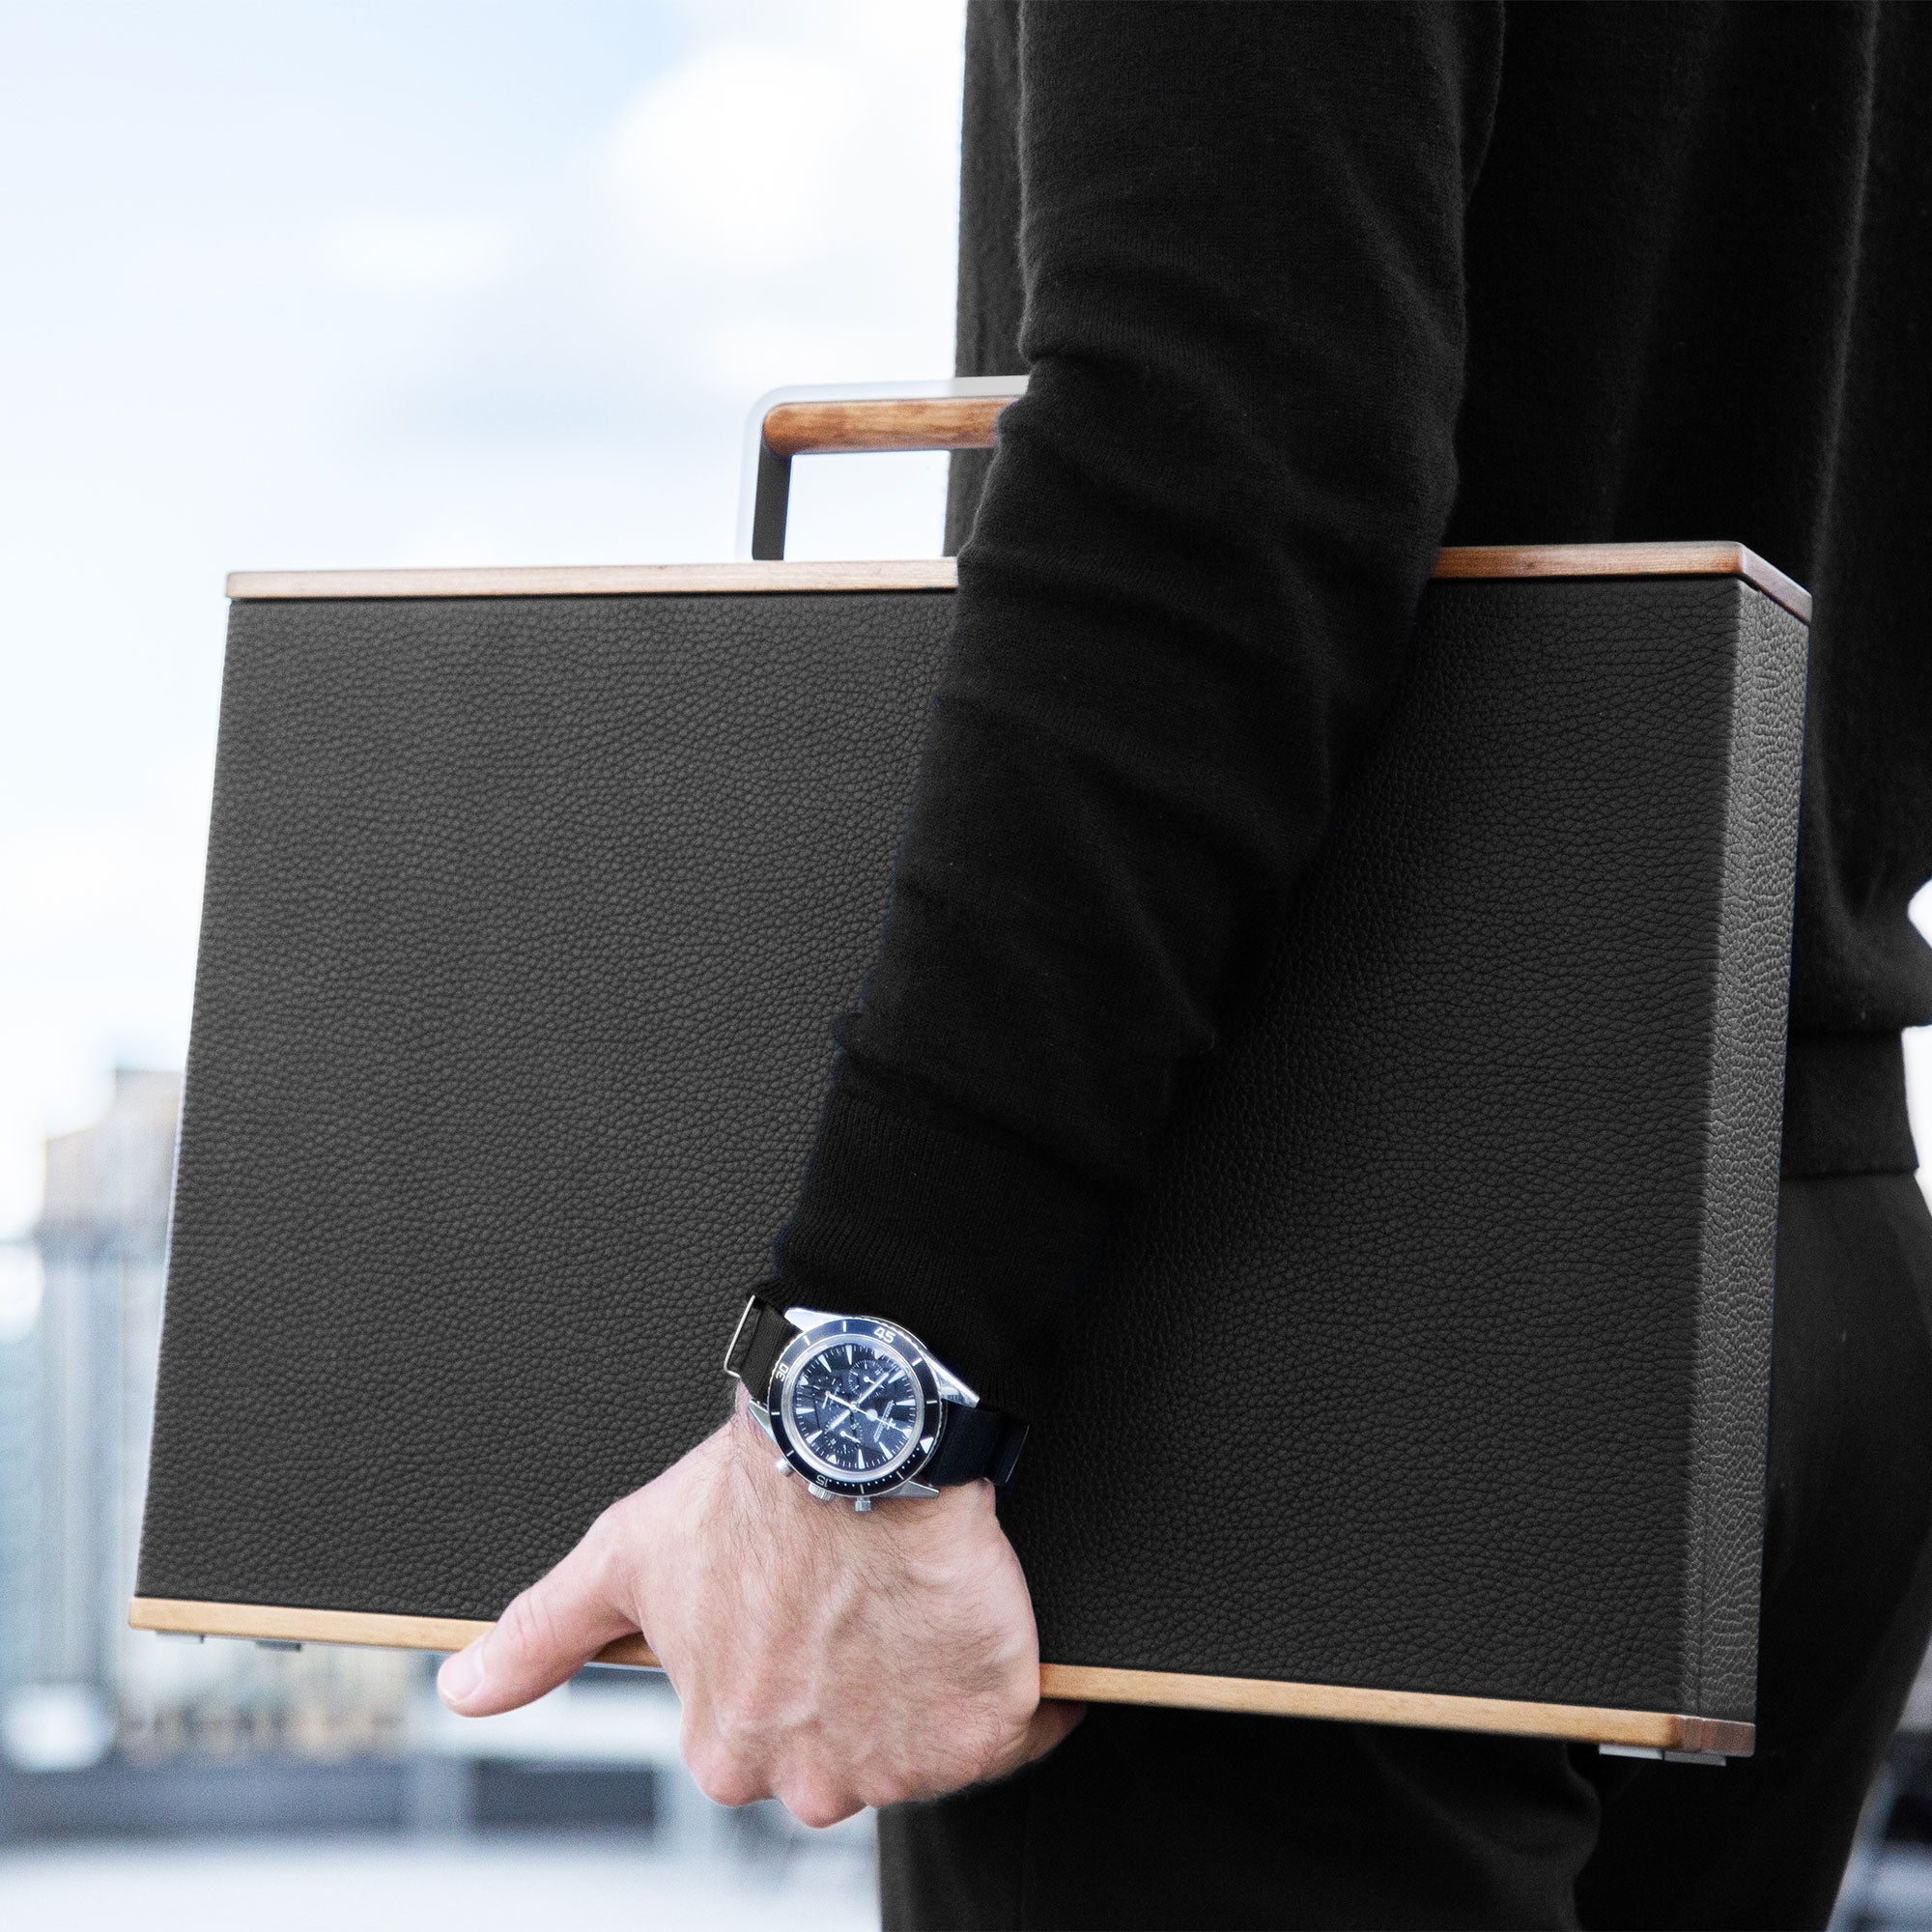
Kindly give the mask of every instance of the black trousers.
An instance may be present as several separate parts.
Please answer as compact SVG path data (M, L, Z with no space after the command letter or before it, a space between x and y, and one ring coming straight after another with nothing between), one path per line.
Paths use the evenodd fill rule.
M1591 1747L1301 1720L1097 1706L1053 1755L1009 1780L881 1816L882 1896L886 1928L1712 1926L1800 1927L1827 1922L1865 1794L1883 1758L1932 1628L1932 1219L1909 1173L1787 1179L1781 1187L1757 1755L1720 1768L1600 1757Z

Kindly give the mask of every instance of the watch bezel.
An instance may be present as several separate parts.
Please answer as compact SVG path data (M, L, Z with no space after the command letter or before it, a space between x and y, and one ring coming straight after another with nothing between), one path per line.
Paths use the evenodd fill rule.
M767 1403L774 1439L790 1468L817 1489L842 1498L877 1497L917 1480L931 1460L944 1427L945 1412L938 1378L923 1347L907 1330L889 1322L859 1317L838 1317L804 1330L786 1345L774 1366ZM902 1460L877 1475L861 1480L829 1471L804 1450L794 1432L790 1396L798 1373L807 1360L843 1339L860 1339L890 1353L908 1370L921 1403L914 1446Z

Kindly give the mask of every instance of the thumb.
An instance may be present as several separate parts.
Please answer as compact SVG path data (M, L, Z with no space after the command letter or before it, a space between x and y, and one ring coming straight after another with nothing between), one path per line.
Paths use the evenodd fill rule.
M1083 1702L1051 1698L1039 1701L1026 1725L998 1763L981 1775L990 1778L1002 1777L1041 1757L1061 1744L1085 1717L1088 1706Z
M621 1585L622 1566L612 1560L615 1536L607 1514L549 1574L513 1601L493 1629L445 1661L439 1673L438 1690L445 1704L462 1716L491 1716L525 1705L564 1682L610 1642L638 1630L635 1613Z
M1088 1707L1084 1702L1063 1699L1042 1699L1030 1720L1024 1739L1022 1763L1029 1763L1052 1750L1069 1734L1086 1716Z

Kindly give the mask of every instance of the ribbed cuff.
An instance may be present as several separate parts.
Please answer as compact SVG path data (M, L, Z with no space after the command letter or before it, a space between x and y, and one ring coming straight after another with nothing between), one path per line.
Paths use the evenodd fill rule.
M1918 1166L1907 1107L1901 1037L1895 1032L1872 1034L1793 1032L1787 1045L1781 1174L1789 1178L1872 1173L1911 1173Z
M1112 1216L1108 1199L1050 1159L967 1134L931 1118L905 1112L834 1082L796 1211L774 1244L777 1274L784 1296L832 1312L871 1314L901 1322L985 1399L1021 1417L1037 1416L1050 1395L1056 1321L1085 1272Z

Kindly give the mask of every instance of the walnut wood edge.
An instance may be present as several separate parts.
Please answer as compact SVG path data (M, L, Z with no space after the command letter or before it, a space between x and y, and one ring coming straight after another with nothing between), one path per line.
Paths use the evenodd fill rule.
M1085 1701L1147 1704L1551 1738L1680 1751L1750 1755L1754 1741L1753 1724L1676 1714L1352 1687L1094 1667L1048 1663L1042 1667L1042 1694Z
M433 1651L458 1651L494 1627L491 1621L141 1597L130 1600L128 1621L131 1628L172 1634L234 1636L260 1640L332 1643L367 1647ZM657 1659L639 1635L618 1638L597 1655L600 1662L657 1668Z
M235 572L226 579L226 594L233 602L305 599L362 600L510 596L543 596L951 589L956 585L956 566L952 558L907 560L738 562L696 564L421 568L323 571Z
M782 561L686 564L236 572L226 579L231 601L357 600L483 597L953 589L957 582L954 560L938 559L835 562ZM1728 576L1742 578L1808 624L1812 606L1807 592L1740 544L1688 543L1577 546L1451 547L1438 553L1435 573L1438 579L1600 578L1626 576Z
M1740 543L1718 541L1693 542L1578 545L1454 547L1439 551L1433 575L1438 579L1551 578L1587 578L1620 576L1726 576L1742 578L1806 624L1812 620L1810 592Z
M1754 1725L1684 1715L1406 1691L1048 1663L1041 1670L1042 1695L1087 1701L1184 1707L1564 1739L1677 1751L1750 1755ZM130 1627L160 1633L438 1651L459 1650L493 1626L485 1621L135 1597L128 1611ZM599 1662L651 1667L657 1662L641 1636L620 1638L599 1653Z
M998 396L850 399L781 402L765 414L761 432L765 448L781 459L811 454L943 450L993 447L997 416L1015 397Z

